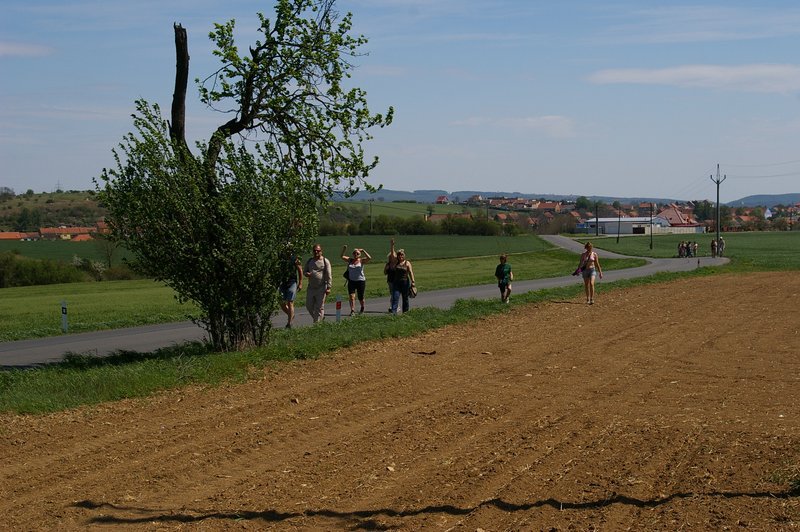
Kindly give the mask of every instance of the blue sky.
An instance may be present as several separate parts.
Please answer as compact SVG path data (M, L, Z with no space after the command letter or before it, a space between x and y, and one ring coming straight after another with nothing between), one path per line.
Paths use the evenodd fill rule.
M793 1L644 1L622 0L339 0L339 10L354 12L354 31L368 36L367 55L357 59L352 82L366 90L373 113L395 106L395 122L388 128L377 131L368 151L382 158L370 181L390 189L494 190L526 193L714 199L716 164L727 177L719 192L724 203L750 194L800 192L800 4ZM111 150L132 127L130 116L139 97L169 108L174 80L173 21L188 29L192 79L210 74L216 67L207 35L215 23L235 18L241 48L254 41L258 10L270 15L273 2L242 0L102 0L61 2L34 0L3 0L0 19L0 184L18 192L93 188L92 179L113 162ZM207 138L223 117L201 107L190 82L187 130L192 137Z

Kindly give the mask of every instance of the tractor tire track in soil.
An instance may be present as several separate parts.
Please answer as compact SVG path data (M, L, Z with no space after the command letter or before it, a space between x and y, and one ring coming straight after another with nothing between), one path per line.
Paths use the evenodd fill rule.
M145 399L124 401L44 416L3 416L0 432L0 513L4 529L247 530L283 529L600 530L716 530L745 527L751 530L788 530L800 526L800 502L789 481L800 478L800 314L789 309L800 293L800 277L793 272L703 277L629 289L600 291L596 305L588 306L577 300L513 307L510 312L410 338L360 344L319 360L276 365L248 383L211 388L188 388Z

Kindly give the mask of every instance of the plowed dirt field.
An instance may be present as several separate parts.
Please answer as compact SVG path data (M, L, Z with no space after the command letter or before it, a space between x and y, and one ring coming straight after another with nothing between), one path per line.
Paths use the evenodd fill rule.
M317 360L282 365L243 385L185 390L46 416L2 416L0 434L0 527L4 530L120 529L125 530L336 530L342 529L439 530L786 530L800 528L800 492L791 490L800 470L800 275L793 272L711 277L599 293L596 305L587 306L579 299L513 308L510 313L440 330L415 338L369 343Z

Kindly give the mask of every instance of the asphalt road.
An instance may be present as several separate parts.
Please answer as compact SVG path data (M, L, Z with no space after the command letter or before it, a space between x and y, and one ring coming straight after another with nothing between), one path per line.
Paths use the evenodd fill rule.
M119 351L148 352L161 348L206 338L204 330L190 322L180 322L44 338L0 343L0 368L27 367L61 361L65 354L73 353L103 356ZM685 259L648 259L648 264L642 267L604 272L603 282L647 276L666 271L687 271L700 267L724 264L729 260L725 258L700 257ZM457 299L483 299L498 298L500 294L495 283L485 285L420 293L412 302L412 307L433 307L445 309L450 308ZM569 275L560 277L514 282L513 289L516 294L537 290L581 283L580 278ZM569 238L560 236L543 236L551 243L577 253L584 251L582 245ZM303 305L304 297L301 292L296 309L295 326L300 327L311 325L311 320ZM367 312L385 314L388 307L388 297L366 301ZM326 320L336 320L335 302L329 301L326 307ZM273 327L278 328L285 326L285 315L279 311L273 320ZM601 259L624 257L615 253L597 250ZM348 319L349 305L347 301L342 301L342 319Z

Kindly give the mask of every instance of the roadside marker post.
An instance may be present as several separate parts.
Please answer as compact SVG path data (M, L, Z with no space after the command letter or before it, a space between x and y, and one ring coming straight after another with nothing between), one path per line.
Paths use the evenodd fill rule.
M342 304L340 295L336 295L336 322L339 323L341 319L341 308Z
M67 305L66 301L62 301L61 304L62 330L65 335L68 331L68 324Z

